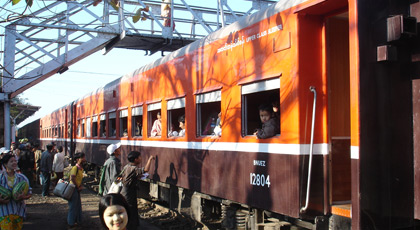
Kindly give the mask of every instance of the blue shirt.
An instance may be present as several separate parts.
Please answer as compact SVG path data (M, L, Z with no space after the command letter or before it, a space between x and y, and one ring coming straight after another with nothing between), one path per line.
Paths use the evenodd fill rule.
M23 217L25 217L26 213L26 205L24 200L20 201L16 201L11 198L9 202L6 204L0 204L0 216L2 217L7 216L13 214ZM7 182L7 174L4 170L0 175L0 186L4 187L12 192L13 188L9 187L9 186ZM24 175L19 173L15 173L15 175L14 186L20 182L25 181L29 184L28 180ZM33 189L29 188L29 192L27 193L31 194Z

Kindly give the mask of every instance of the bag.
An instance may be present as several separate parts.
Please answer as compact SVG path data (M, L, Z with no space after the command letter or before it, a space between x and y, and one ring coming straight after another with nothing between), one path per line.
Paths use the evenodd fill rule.
M127 166L126 166L119 174L111 185L109 189L108 190L107 194L111 194L111 193L115 194L119 194L121 191L123 187L123 185L122 181L123 181L122 177L121 177ZM104 195L106 195L105 193Z
M121 191L123 187L122 178L118 177L120 178L116 178L116 179L111 185L109 189L107 194L111 194L111 193L115 194L119 194Z
M106 184L105 181L105 177L106 165L104 165L101 169L100 178L99 182L98 195L102 196L104 191L105 185Z
M61 179L60 179L57 184L53 192L54 195L61 197L67 200L71 200L69 199L71 198L76 186L75 185Z
M70 200L74 191L76 187L74 184L69 183L69 181L66 181L62 179L60 179L57 183L57 184L53 191L53 194L59 197L61 197L67 200ZM76 169L76 177L78 172L79 171L77 167ZM76 167L78 166L73 166Z

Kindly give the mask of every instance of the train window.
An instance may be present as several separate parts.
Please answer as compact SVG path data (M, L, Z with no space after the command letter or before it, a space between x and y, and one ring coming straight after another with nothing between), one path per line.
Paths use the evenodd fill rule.
M218 120L218 115L221 110L221 89L216 91L208 92L209 93L200 94L196 95L196 101L197 123L197 136L206 136L214 134L214 128L216 127Z
M81 134L82 137L85 137L85 119L82 119Z
M78 120L77 131L77 136L81 136L81 120Z
M89 117L87 118L86 119L86 137L91 137L91 118Z
M97 137L98 135L98 116L93 116L92 119L92 137Z
M185 98L179 98L175 99L169 100L167 102L167 117L168 137L177 137L177 136L181 137L185 136Z
M112 112L108 113L108 137L115 137L116 135L116 112Z
M277 109L277 111L273 113L274 118L277 119L278 124L280 124L279 104L280 94L280 79L278 78L268 80L256 82L249 84L243 85L241 90L242 98L242 136L253 135L256 129L261 128L262 124L259 115L259 106L263 104L269 104L273 106L273 110ZM276 134L280 134L279 132Z
M132 113L132 136L134 137L138 137L142 136L142 130L143 112L143 107L139 107L133 107L131 111Z
M161 104L160 102L158 103L150 104L147 106L148 112L147 117L148 115L148 136L155 137L157 136L160 137L162 133L161 120Z
M68 122L67 133L68 133L68 137L72 136L71 135L71 124L72 123Z
M128 135L128 110L126 109L122 110L121 110L119 114L119 125L120 130L119 135L121 137L127 137Z
M58 129L58 137L61 138L61 126L59 126Z
M106 137L106 114L101 114L100 117L100 132L99 132L101 137Z

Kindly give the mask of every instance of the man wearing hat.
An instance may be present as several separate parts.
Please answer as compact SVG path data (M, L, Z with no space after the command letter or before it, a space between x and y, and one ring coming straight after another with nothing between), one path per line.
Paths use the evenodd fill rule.
M54 143L51 143L47 145L47 149L46 151L42 153L41 157L40 168L41 174L40 174L42 181L41 180L42 186L42 196L49 196L49 190L51 179L52 168L53 160Z
M121 171L121 163L119 159L118 158L121 154L120 150L121 144L120 142L116 144L112 144L107 147L107 152L110 156L104 164L103 168L103 172L101 175L99 194L101 195L103 194L107 194L109 188Z

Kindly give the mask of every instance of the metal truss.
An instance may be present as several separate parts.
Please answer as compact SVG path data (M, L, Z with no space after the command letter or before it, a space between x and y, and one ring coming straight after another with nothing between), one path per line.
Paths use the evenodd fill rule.
M243 17L277 2L272 0L208 0L204 1L190 0L75 0L35 0L33 5L30 9L34 11L20 15L18 19L9 24L5 28L5 38L3 64L2 89L4 94L2 98L11 98L52 75L66 71L70 65L97 51L102 49L104 54L113 48L123 48L144 50L149 54L175 50ZM118 1L119 8L114 8L109 1ZM137 23L132 17L137 16Z

